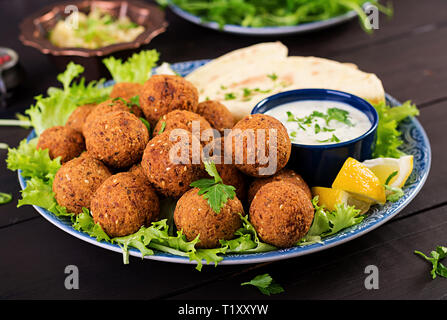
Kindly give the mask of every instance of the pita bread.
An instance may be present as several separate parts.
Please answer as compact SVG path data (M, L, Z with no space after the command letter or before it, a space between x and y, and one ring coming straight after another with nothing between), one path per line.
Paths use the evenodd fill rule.
M270 43L263 43L234 51L224 55L197 69L185 78L191 82L198 88L201 101L208 99L220 101L231 111L235 118L239 119L250 113L254 106L264 98L276 93L295 89L312 88L323 88L343 91L357 95L374 103L383 101L385 96L384 90L381 82L375 74L362 72L355 64L343 63L322 58L312 57L287 56L288 50L281 42L272 42Z

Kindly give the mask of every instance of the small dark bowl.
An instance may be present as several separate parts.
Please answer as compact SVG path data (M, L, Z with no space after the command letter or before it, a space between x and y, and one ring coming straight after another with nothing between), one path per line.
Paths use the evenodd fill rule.
M366 160L371 158L376 138L376 133L378 122L378 114L374 107L364 99L348 93L334 90L320 89L302 89L283 92L266 98L258 103L251 112L253 114L260 113L264 113L276 107L290 102L308 100L320 100L335 101L345 103L359 110L365 114L372 123L371 128L364 134L354 139L347 141L334 144L324 145L305 145L292 143L292 153L288 165L292 169L300 173L310 186L321 186L330 187L340 169L347 158L352 157L360 161Z
M108 76L107 71L101 60L112 55L119 58L127 58L139 48L144 45L146 45L155 37L166 30L168 24L165 19L165 15L163 11L155 5L137 1L108 1L86 0L84 1L66 2L44 8L38 12L31 15L24 19L20 26L21 33L19 37L23 44L33 47L45 54L52 60L59 70L64 70L67 64L71 61L84 66L85 70L83 76L88 80L96 80L102 77ZM115 17L122 16L127 16L134 22L145 27L145 30L133 42L119 43L96 49L74 48L62 48L54 46L48 39L48 33L55 26L58 21L66 18L71 12L65 13L65 8L69 5L73 5L77 7L80 12L88 13L92 7L98 8L110 14Z

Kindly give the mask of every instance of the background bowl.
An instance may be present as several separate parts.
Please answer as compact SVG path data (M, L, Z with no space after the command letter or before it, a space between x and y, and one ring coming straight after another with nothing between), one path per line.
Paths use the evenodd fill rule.
M111 55L120 58L127 58L139 48L143 45L147 44L155 37L166 30L167 25L164 12L155 5L137 1L94 1L87 1L67 2L47 7L31 15L24 19L20 26L21 33L19 37L23 44L34 47L49 57L61 71L64 70L68 62L72 61L85 67L85 71L82 75L88 80L95 80L108 75L107 71L101 60ZM133 42L119 43L96 49L74 48L62 48L54 46L48 39L48 33L55 26L58 21L66 18L72 11L66 9L68 5L76 6L80 12L88 13L91 8L99 8L100 10L108 13L115 17L123 16L127 16L134 22L140 25L144 26L145 30Z
M376 133L378 122L378 115L374 107L364 99L348 93L334 90L320 89L300 89L279 93L266 98L258 103L254 108L251 113L264 113L280 105L291 102L307 100L316 100L335 101L345 103L359 110L365 114L372 123L371 128L364 134L354 139L347 141L334 144L324 145L305 145L292 143L292 155L287 166L299 172L310 186L321 186L330 187L338 172L347 158L352 157L360 161L366 160L371 158L373 149L375 145Z

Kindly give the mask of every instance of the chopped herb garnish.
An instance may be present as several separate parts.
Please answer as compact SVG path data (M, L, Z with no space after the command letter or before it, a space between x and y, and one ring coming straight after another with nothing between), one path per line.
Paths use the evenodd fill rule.
M296 133L296 131L292 131L290 134L291 137L296 138L297 131Z
M163 133L166 127L166 123L164 120L161 125L161 127L158 133L159 134Z
M333 134L331 138L324 140L316 140L321 143L330 142L340 142L340 139L336 136Z
M4 204L9 203L12 199L12 195L7 193L4 193L0 192L0 204Z
M250 96L252 94L252 90L248 88L243 88L243 96L246 97Z
M326 127L323 127L323 131L326 132L332 132L336 130L334 129L330 129Z
M273 90L269 89L261 90L260 88L257 88L253 89L253 90L260 93L269 93Z
M254 286L260 290L260 292L266 295L276 294L284 292L284 289L279 284L274 281L272 277L268 274L262 274L264 275L259 275L254 278L250 281L248 282L241 283L241 286L250 285Z
M286 113L288 117L287 121L289 122L293 122L297 120L296 119L292 112L288 111L286 112L288 113Z
M389 185L389 184L393 177L395 177L398 173L398 171L395 171L393 172L388 176L386 180L385 185Z
M270 78L270 79L274 81L277 80L278 76L274 73L270 74L269 74L266 76Z
M223 90L226 90L228 88L226 86L222 85L219 87Z
M236 97L234 93L226 93L225 96L225 100L231 100L236 99Z
M350 126L354 126L353 125L349 119L349 113L348 111L336 108L329 108L327 113L326 124L330 124L328 123L332 120L335 120L346 124Z
M151 128L150 123L145 119L141 117L139 119L141 120L146 127L150 135L151 130L150 132Z
M314 125L316 126L314 128L315 130L315 134L318 134L321 130L321 129L318 123Z
M212 210L216 213L220 213L220 211L225 205L228 199L234 199L235 195L235 187L224 184L222 179L219 174L214 163L215 162L204 162L205 168L207 172L213 179L201 179L194 182L190 184L191 187L200 188L198 194L203 196L207 201Z

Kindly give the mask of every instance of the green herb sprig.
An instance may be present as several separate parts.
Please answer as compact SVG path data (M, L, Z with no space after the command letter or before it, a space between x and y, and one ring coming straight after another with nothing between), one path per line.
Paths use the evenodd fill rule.
M420 256L431 263L432 263L432 269L430 273L431 274L433 279L435 279L437 275L441 276L442 277L447 278L447 267L446 267L439 261L447 257L447 247L441 246L437 246L435 250L430 252L430 257L427 256L423 253L419 251L415 250L414 253Z
M228 199L234 199L235 195L235 187L224 184L222 179L219 174L213 161L204 163L207 173L215 179L201 179L194 182L189 185L199 189L199 195L203 195L204 198L207 199L208 203L212 209L216 213L220 213L220 211L225 205Z
M276 294L284 292L284 291L283 287L273 280L273 278L267 273L265 274L259 275L254 278L250 281L241 283L241 286L250 285L254 286L259 289L260 292L264 294L269 296L272 294Z

